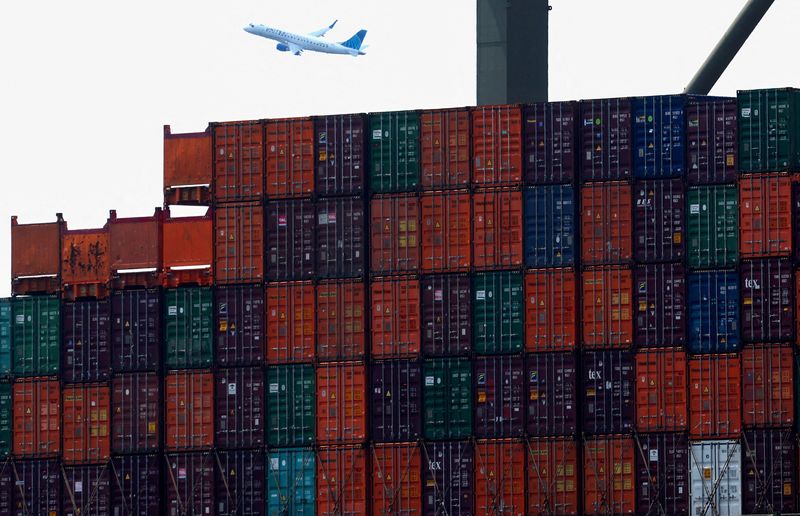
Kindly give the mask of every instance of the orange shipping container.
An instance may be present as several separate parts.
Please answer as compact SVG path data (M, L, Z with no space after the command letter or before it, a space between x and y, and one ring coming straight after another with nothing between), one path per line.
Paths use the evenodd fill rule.
M421 167L421 187L426 190L459 187L467 187L470 180L470 115L468 109L448 109L442 110L423 111L420 116L421 126L421 148L422 152Z
M525 459L526 451L523 442L512 440L480 440L475 443L475 514L499 514L511 516L521 516L525 514Z
M62 285L68 298L89 296L98 297L104 297L106 293L106 288L110 279L109 238L108 225L97 229L67 230L65 224L61 242L61 273Z
M626 263L632 259L632 193L630 184L623 182L606 182L604 183L587 183L581 186L581 256L584 264L609 264Z
M739 176L740 256L746 258L789 256L792 251L792 188L789 174L753 174Z
M214 199L217 203L250 200L261 200L264 192L264 164L263 151L264 127L261 121L242 121L214 124Z
M521 108L517 105L476 106L471 111L471 118L473 163L473 184L480 186L522 183L522 117Z
M215 264L214 268L216 281L221 284L260 282L264 276L264 217L263 204L258 202L246 203L219 204L214 208L215 222Z
M419 199L415 194L375 196L371 201L370 206L371 264L371 272L389 274L418 271L420 258L420 214Z
M367 386L365 365L361 362L320 363L316 371L316 424L317 442L325 444L365 442L367 425L367 408L366 404Z
M584 514L631 514L635 511L636 481L635 459L637 449L632 438L628 437L611 436L587 439L584 444L583 484L584 496Z
M420 448L418 444L392 444L374 445L372 449L372 515L379 515L398 514L412 516L419 516L422 512L422 485L421 481L422 463Z
M185 283L197 283L203 285L210 285L213 279L212 269L213 259L213 222L210 209L204 216L182 217L172 218L168 208L164 212L164 218L162 230L162 260L165 276L165 286L176 287Z
M523 257L523 219L522 192L518 190L503 189L481 190L473 195L473 217L474 221L473 232L474 259L473 263L475 267L484 269L517 267L522 265Z
M471 265L471 226L472 222L470 193L463 190L448 192L438 192L424 193L421 198L422 234L421 257L423 270L427 272L440 271L468 271Z
M535 515L544 514L577 515L580 499L580 493L578 489L581 468L578 462L577 442L571 439L533 439L528 442L528 469L527 473L528 487L528 514Z
M65 386L63 390L63 461L68 464L80 464L103 463L110 457L111 411L111 398L109 386L101 384L77 384Z
M742 368L742 385L743 423L745 427L791 427L794 421L794 385L793 352L791 346L775 344L758 344L746 346L741 352Z
M739 356L734 354L718 354L713 355L696 355L689 359L689 401L690 422L689 429L690 437L707 439L738 438L742 428L741 395L741 364Z
M310 118L297 118L293 119L275 119L266 121L266 194L268 198L280 198L297 197L309 195L314 191L314 132L313 123Z
M12 386L13 410L13 455L19 458L42 457L51 457L59 455L61 448L61 394L59 381L55 378L30 378L16 380Z
M641 432L681 432L686 430L688 422L688 413L687 392L688 382L687 357L685 352L675 348L643 349L636 353L636 429Z
M332 280L319 282L316 289L316 320L317 358L322 361L355 360L363 358L365 354L366 310L366 301L365 284L359 280Z
M371 280L371 356L375 358L390 358L418 356L420 352L421 334L420 282L417 278L398 277L400 278L384 277Z
M163 167L163 183L165 204L207 204L209 200L209 189L212 179L213 163L212 134L210 125L204 132L173 134L169 125L164 125L163 154L164 158Z
M316 515L321 516L360 515L368 514L368 469L367 451L364 447L349 446L321 447L317 453L316 474Z
M127 286L135 286L154 287L160 285L162 212L160 208L156 208L153 216L122 218L118 218L115 210L111 210L108 221L109 237L110 268L115 288L123 288ZM149 272L130 272L135 269L141 269Z
M315 289L311 281L305 282L284 282L268 284L266 305L267 315L267 363L272 364L310 362L315 358Z
M61 238L62 228L65 224L59 212L56 222L46 223L19 224L16 216L11 216L11 260L12 288L15 295L27 294L37 292L55 293L60 287Z
M583 345L588 348L627 348L631 346L633 330L632 299L632 289L633 285L632 272L629 268L617 266L587 268L582 275L582 295Z
M209 448L213 446L214 430L214 380L212 372L207 371L172 371L166 374L164 382L166 407L165 446L170 451Z
M577 338L577 283L576 274L573 270L564 268L530 270L525 273L526 313L525 349L529 352L566 351L575 349Z

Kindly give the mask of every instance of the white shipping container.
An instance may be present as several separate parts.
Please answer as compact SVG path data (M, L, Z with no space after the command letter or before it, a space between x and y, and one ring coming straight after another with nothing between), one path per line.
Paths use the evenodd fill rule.
M690 446L690 474L691 480L690 497L693 515L738 516L742 515L742 503L741 448L738 441L722 440L693 441Z

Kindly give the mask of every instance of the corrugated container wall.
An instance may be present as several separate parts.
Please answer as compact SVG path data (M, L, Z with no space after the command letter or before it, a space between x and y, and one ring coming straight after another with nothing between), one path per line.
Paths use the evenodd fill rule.
M19 224L16 216L11 216L11 262L12 294L21 295L36 293L54 293L60 291L61 233L65 224L61 214L57 214L55 223L48 223Z
M470 192L459 190L450 192L425 192L420 199L422 223L421 238L421 251L422 269L426 272L449 272L468 271L472 263L472 239L471 234L472 220Z
M299 199L297 200L269 201L266 205L266 238L267 276L268 281L297 280L311 279L315 273L315 246L316 212L314 203L309 200Z
M461 439L470 437L472 433L473 405L472 365L469 359L449 358L425 360L423 364L423 402L424 412L423 421L425 438L430 440Z
M742 380L740 356L733 354L696 355L689 360L689 433L691 438L735 438L739 436L742 427L741 384Z
M800 167L800 90L792 88L737 91L739 155L740 159L739 170L745 172L797 171Z
M739 176L740 233L740 257L747 258L790 256L792 251L792 181L788 174L754 174Z
M689 516L689 442L685 435L680 433L667 433L663 434L642 434L636 437L636 474L637 514L656 514Z
M473 266L478 269L516 268L523 264L523 214L522 191L507 189L490 189L475 192L472 197L473 207Z
M414 111L400 111L398 112L374 113L369 115L370 137L371 147L369 167L370 186L372 191L381 193L411 191L415 191L419 182L420 168L420 114Z
M421 301L422 351L425 356L446 356L467 354L471 349L472 331L470 278L466 275L453 274L455 275L424 275L421 280Z
M630 348L633 342L633 271L627 267L609 266L588 268L582 274L582 330L583 346L589 348Z
M688 350L692 353L721 353L738 351L741 346L739 338L739 285L737 272L715 271L688 274L688 334Z
M160 488L162 480L161 467L163 460L160 455L154 454L150 455L125 455L113 457L111 464L112 472L111 511L112 515L123 515L127 512L141 516L159 516L162 501L160 493Z
M214 435L214 378L212 372L195 370L193 371L175 371L167 373L164 379L165 399L165 445L168 450L179 450L209 448L213 445Z
M33 296L29 297L16 297L12 299L12 338L13 374L18 377L54 374L58 374L60 369L61 315L59 298L53 296Z
M394 361L372 362L370 373L371 382L369 407L370 411L370 436L373 442L415 442L422 436L422 368L418 362L400 360Z
M259 367L244 367L240 368L218 369L215 373L214 403L215 419L214 424L215 438L214 443L218 449L249 448L261 447L265 442L264 422L268 404L265 398L265 384L263 370Z
M685 252L686 223L685 216L685 197L683 183L679 178L671 180L647 180L634 182L633 191L634 202L633 225L634 256L637 261L647 263L652 262L679 261L683 259Z
M742 444L743 480L743 509L745 513L760 514L780 514L797 513L796 491L797 469L796 441L791 431L783 430L750 430L744 432Z
M575 349L577 341L577 274L570 269L561 268L557 269L548 269L528 270L525 274L525 299L526 306L525 325L525 348L527 352L563 351Z
M62 459L65 464L80 464L103 463L110 457L111 417L111 395L109 387L103 384L81 384L77 385L64 386L62 393L63 401L63 440Z
M344 514L368 514L370 482L370 473L366 448L353 446L321 447L317 453L317 466L316 475L317 481L316 504L316 516L334 516Z
M240 286L220 286L215 289L215 358L217 365L224 367L237 366L264 365L266 348L265 333L266 329L265 316L266 312L265 301L265 291L262 285L244 285Z
M267 367L266 412L267 444L271 446L290 446L309 445L313 443L315 434L315 373L312 365L288 365Z
M610 436L591 439L584 441L583 468L584 512L588 514L633 514L636 508L636 477L635 462L637 449L633 439L629 437Z
M364 283L358 280L330 280L317 283L316 290L316 340L317 344L316 355L319 361L357 360L363 358L366 351L366 313L368 308Z
M12 358L12 323L13 319L12 312L12 302L11 298L0 298L0 377L6 377L11 374Z
M213 197L216 202L226 202L248 200L260 200L264 194L264 156L263 152L264 132L263 124L257 120L216 124L212 124L214 132L214 156Z
M157 289L115 290L111 296L111 367L114 372L145 370L157 370L161 362L162 305L161 292Z
M576 252L575 234L576 204L574 187L570 185L550 185L548 186L537 186L526 188L524 194L524 243L525 265L529 267L547 267L570 266L574 264Z
M524 344L523 340L524 296L522 274L514 272L490 272L477 274L472 277L473 309L473 351L482 354L490 354L516 352L522 351Z
M316 368L316 441L321 444L364 442L367 436L367 392L368 388L366 366L361 362L341 362L321 364Z
M53 516L58 515L61 510L62 490L62 482L61 467L59 461L18 461L10 470L15 471L14 478L13 498L14 516L25 515L46 515Z
M420 354L421 335L420 320L421 315L420 300L420 282L417 278L399 277L384 277L371 280L371 357L378 358L412 357Z
M685 171L686 153L686 103L688 99L686 95L664 95L660 96L637 97L633 99L632 104L634 161L633 159L634 176L638 178L658 178L683 176Z
M585 180L617 180L631 178L633 164L633 136L631 99L626 98L585 100L580 102L581 114L580 126L581 156L580 160L581 178Z
M484 440L475 442L475 514L505 514L513 516L521 516L525 514L525 475L526 451L523 443L515 440Z
M636 312L634 343L639 347L657 347L684 346L686 342L686 319L687 315L686 294L686 275L683 265L679 263L640 265L634 269L634 304Z
M687 264L692 268L708 268L734 266L739 260L739 218L738 191L736 185L719 185L717 186L706 186L690 187L687 192L688 211L687 216Z
M64 490L62 494L62 514L67 516L78 515L111 515L110 509L111 471L104 465L90 465L88 466L79 466L67 467L63 469Z
M792 267L788 260L768 259L764 260L743 261L740 266L741 282L742 311L741 316L742 338L745 342L767 342L790 341L793 336L793 323L794 313L793 298L794 284Z
M153 216L143 217L118 218L115 210L110 211L108 222L109 234L109 247L111 279L111 286L118 289L137 286L150 287L157 286L161 280L161 262L162 256L161 247L162 215L161 208L156 208Z
M421 487L422 459L419 444L390 444L374 445L371 453L372 465L371 479L372 497L372 514L397 514L420 515L422 510L422 496Z
M212 452L204 453L172 453L165 456L167 464L166 473L167 481L165 481L167 494L165 505L169 515L181 515L185 514L198 515L204 515L215 514L214 485L214 457Z
M319 278L338 278L361 277L368 266L366 251L365 202L355 196L335 199L321 199L317 203L316 248L316 273Z
M110 279L109 242L109 233L106 226L98 229L71 230L63 230L61 238L61 270L62 288L67 298L88 296L97 297L103 297L105 293L105 287Z
M523 143L522 128L522 114L521 107L517 105L496 105L494 106L479 106L471 109L473 176L473 185L480 186L515 184L521 183L523 175L522 164Z
M468 109L439 110L423 111L420 116L421 128L421 171L420 184L424 190L468 187L471 178L470 167L471 163L470 152L471 135L470 114Z
M742 462L740 445L738 441L717 440L693 441L689 448L690 496L691 514L696 515L713 512L726 516L738 516L742 514Z
M522 357L518 356L498 355L500 356L481 356L474 358L473 363L475 384L474 405L475 426L474 431L475 436L481 438L507 438L524 436L526 430L525 411L525 385L524 381L525 369Z
M789 345L758 344L751 346L747 346L741 351L742 369L742 387L743 423L745 427L780 427L791 428L795 418L794 381L794 363L792 349Z
M314 285L310 282L294 282L290 283L271 283L266 286L266 307L267 313L266 322L267 362L271 364L300 362L309 362L313 360L315 355L315 296Z
M207 285L213 283L214 242L213 219L210 208L204 216L171 218L169 209L165 209L162 230L162 261L164 269L164 285L174 287L184 284L196 284Z
M315 138L314 125L310 118L295 118L293 119L270 119L265 122L265 151L266 161L265 188L267 198L281 198L307 196L314 192L315 159L314 144Z
M164 290L164 312L166 340L165 345L165 365L169 368L193 368L208 367L212 366L213 344L213 296L211 288L180 288Z
M263 203L244 203L219 204L214 208L215 242L215 279L218 284L253 283L261 281L264 277L264 216Z
M15 381L12 387L13 407L13 455L18 458L29 457L50 457L59 456L61 449L61 392L58 378L30 378Z
M366 148L366 117L362 113L314 117L316 174L315 175L315 190L318 195L347 195L360 194L365 188Z
M173 134L169 125L165 125L163 137L163 176L164 200L166 205L179 204L206 204L209 200L209 187L212 182L214 166L215 151L212 145L213 126L209 125L205 131L201 132Z
M423 447L422 480L422 516L434 516L445 514L456 516L469 516L474 514L474 472L475 462L473 445L469 442L436 442L429 441L421 443Z
M581 219L580 223L581 253L582 262L586 265L627 263L632 259L633 236L633 209L632 186L626 182L609 182L605 183L586 183L581 186Z
M420 266L420 209L418 197L412 194L396 194L372 197L370 208L371 273L396 274L418 271Z
M636 385L635 389L636 403L636 429L640 432L686 432L688 421L688 376L687 355L682 349L674 348L641 350L635 354L636 366Z
M524 159L525 183L530 184L557 183L572 183L577 176L578 139L576 130L580 116L578 103L573 101L567 102L537 103L525 106L523 111Z
M270 448L267 453L267 515L289 514L299 516L315 516L316 500L316 460L314 451L309 448Z
M737 177L738 161L736 99L704 99L702 100L690 100L686 105L687 128L687 179L690 184L717 183L733 182Z
M158 451L161 443L162 406L160 378L152 372L118 374L114 376L111 383L111 449L113 453L137 453Z
M634 355L628 351L606 351L586 352L582 354L583 375L582 389L583 409L583 432L587 434L603 434L628 433L633 430L635 417L635 372Z
M527 444L528 457L527 474L527 502L528 514L557 514L575 516L579 514L581 493L579 489L582 468L578 458L577 442L571 439L531 439Z
M526 357L527 417L527 435L538 437L576 435L578 427L578 365L574 353L561 352L563 353L532 353Z
M64 302L62 308L62 356L61 379L66 382L104 381L109 378L111 370L111 355L109 329L110 307L108 300L86 300Z
M265 466L265 455L259 450L237 450L217 453L217 473L215 481L215 491L216 509L215 514L228 516L249 515L255 516L264 514L267 505L266 500L266 488L267 472Z

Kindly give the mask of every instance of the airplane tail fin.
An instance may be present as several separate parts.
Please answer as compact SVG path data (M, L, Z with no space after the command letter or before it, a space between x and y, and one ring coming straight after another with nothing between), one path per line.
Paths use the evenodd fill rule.
M368 31L362 29L349 39L345 41L340 43L344 47L356 50L360 49L364 39Z
M364 45L359 48L358 55L366 55L366 54L365 50L370 46L368 45Z

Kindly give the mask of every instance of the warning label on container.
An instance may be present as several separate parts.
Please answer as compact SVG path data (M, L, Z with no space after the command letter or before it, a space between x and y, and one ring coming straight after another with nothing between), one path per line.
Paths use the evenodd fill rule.
M652 462L657 462L658 460L658 450L656 449L653 449L649 450L649 460Z

